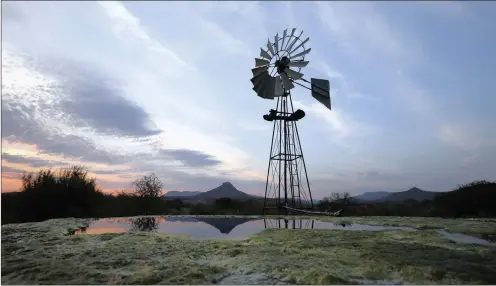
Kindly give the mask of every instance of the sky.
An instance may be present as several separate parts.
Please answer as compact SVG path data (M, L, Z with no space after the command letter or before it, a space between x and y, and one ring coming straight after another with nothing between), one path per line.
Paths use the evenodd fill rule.
M349 192L354 195L369 191L404 191L414 186L431 191L447 191L474 180L496 180L496 80L496 3L468 1L460 2L282 2L215 2L193 1L116 2L106 1L29 2L9 1L2 4L2 192L15 191L20 187L20 174L45 168L62 168L75 164L86 166L104 192L127 189L136 177L153 172L162 180L165 191L207 191L228 180L245 193L263 195L273 126L262 118L277 102L257 97L250 81L255 61L268 39L294 27L310 38L307 46L313 49L306 58L311 63L301 71L308 78L328 78L331 86L332 112L312 98L309 91L299 87L292 90L293 103L308 114L298 125L313 197L320 198L334 192Z

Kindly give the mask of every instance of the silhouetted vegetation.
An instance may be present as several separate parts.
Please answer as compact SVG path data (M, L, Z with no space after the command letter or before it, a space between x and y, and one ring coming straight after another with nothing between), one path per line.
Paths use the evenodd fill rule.
M131 220L132 227L132 231L143 231L147 232L156 231L158 227L159 223L157 218L153 217L138 217L140 218L135 218Z
M415 200L408 200L401 202L360 203L355 201L347 195L343 194L339 195L334 194L318 203L318 208L322 211L329 209L334 209L345 208L344 216L402 216L447 217L457 218L468 217L496 217L496 182L482 181L475 181L468 184L460 185L453 191L441 193L435 196L433 200L425 200L420 202Z
M435 207L434 214L439 216L462 217L491 217L496 216L496 182L480 181L476 181L463 185L459 185L454 191L447 193L441 193L433 199Z
M27 173L22 176L22 194L18 196L16 201L19 205L15 208L10 207L7 200L2 200L2 217L4 215L3 206L6 204L8 209L20 212L17 216L22 221L39 221L57 217L91 217L97 215L97 211L101 206L103 194L97 187L94 179L88 177L87 172L84 168L77 166L67 169L62 169L57 172L50 170L41 170L37 173Z
M89 218L137 216L146 215L176 215L180 214L203 215L262 215L263 199L236 200L229 198L221 198L211 202L193 203L174 198L161 197L162 182L153 174L141 177L133 182L133 190L115 195L104 194L97 186L94 178L90 178L86 169L79 166L74 166L68 169L62 169L58 171L42 170L36 173L27 173L22 176L22 187L20 192L2 194L2 224L38 221L54 218L72 217ZM343 208L345 216L426 216L449 217L496 217L496 182L476 181L465 185L458 186L455 190L437 195L434 199L421 202L410 200L399 203L360 203L353 200L349 193L333 193L316 204L318 211L333 211ZM137 229L154 229L157 223L148 219L134 223Z
M155 174L150 174L152 175L146 176L146 175L142 177L137 179L133 182L133 186L135 187L135 195L139 197L148 198L155 198L160 196L163 185L162 183Z

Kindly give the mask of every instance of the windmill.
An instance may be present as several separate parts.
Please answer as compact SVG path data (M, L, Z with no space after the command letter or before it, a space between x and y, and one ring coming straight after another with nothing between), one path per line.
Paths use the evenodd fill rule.
M277 210L277 214L283 212L308 212L314 209L314 205L296 122L306 116L302 109L294 110L291 94L291 90L295 88L295 84L310 90L312 97L331 110L329 80L311 78L309 82L300 71L308 65L309 61L304 60L311 50L305 46L310 38L302 39L303 30L299 35L295 34L297 28L293 28L290 34L288 29L284 30L281 37L277 32L272 43L269 39L265 48L260 49L260 58L255 58L255 66L252 70L253 76L251 80L254 85L253 89L260 98L273 100L277 99L276 108L271 110L263 117L266 121L273 122L273 127L264 201L264 214L274 213L270 210Z

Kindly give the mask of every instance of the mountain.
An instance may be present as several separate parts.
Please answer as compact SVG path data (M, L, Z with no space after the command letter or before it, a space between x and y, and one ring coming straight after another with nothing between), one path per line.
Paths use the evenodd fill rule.
M251 199L254 197L250 195L245 193L238 190L229 182L224 182L218 187L206 192L202 192L194 196L195 199L217 199L221 198L242 199Z
M375 192L367 192L357 196L351 198L359 202L370 202L378 200L386 197L391 194L390 192L382 191L379 191Z
M190 191L169 191L162 197L191 197L199 194L202 192Z
M367 192L357 196L351 198L360 203L368 203L391 202L400 202L411 199L417 201L430 200L440 193L436 192L431 192L422 190L418 188L414 187L406 191L400 192L388 192L384 191L372 192Z
M431 192L422 190L418 188L414 187L406 191L401 192L397 192L391 193L385 197L376 200L376 202L400 202L411 199L414 200L418 201L429 200L433 199L433 198L440 193L436 192Z

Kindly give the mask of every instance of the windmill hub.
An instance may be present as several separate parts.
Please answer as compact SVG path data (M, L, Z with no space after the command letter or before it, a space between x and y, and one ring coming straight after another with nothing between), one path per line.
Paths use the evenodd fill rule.
M278 73L280 74L285 72L285 69L289 67L290 60L286 55L279 60L278 59L275 63L275 65L277 68Z

